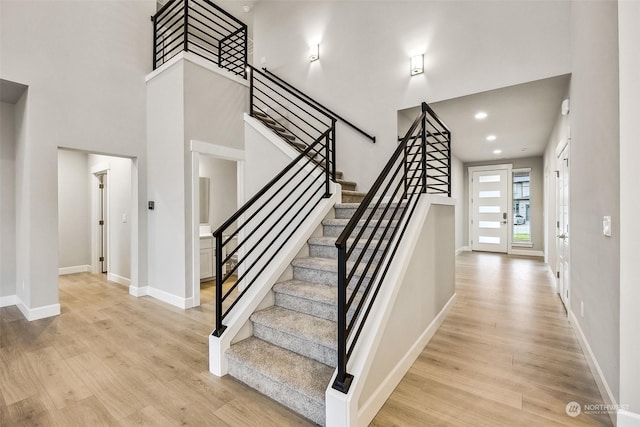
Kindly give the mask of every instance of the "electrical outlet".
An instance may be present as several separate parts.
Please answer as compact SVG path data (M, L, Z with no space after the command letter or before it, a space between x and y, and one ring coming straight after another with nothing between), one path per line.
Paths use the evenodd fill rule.
M128 214L124 213L122 215L122 223L127 223L127 215Z
M580 311L581 317L582 318L584 318L584 301L581 301Z

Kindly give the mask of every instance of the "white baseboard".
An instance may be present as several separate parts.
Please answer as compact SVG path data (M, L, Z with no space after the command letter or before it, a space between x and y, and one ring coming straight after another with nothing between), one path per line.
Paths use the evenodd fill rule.
M59 268L58 274L61 275L75 274L76 273L91 272L92 267L89 265L76 265L78 266L63 267Z
M455 253L456 256L463 252L470 251L470 250L469 246L465 246L458 248Z
M55 304L33 308L29 308L24 304L20 298L16 296L16 305L23 315L28 321L33 321L49 317L56 316L60 314L60 304Z
M110 281L126 286L130 286L130 279L113 273L108 273L107 276L107 280Z
M629 411L623 410L619 410L617 413L617 427L640 427L640 415Z
M576 336L582 349L601 396L605 405L609 407L616 407L617 403L595 356L585 336L575 315L571 309L569 315L570 323L576 333ZM614 424L616 424L616 413L612 410L609 414Z
M370 398L364 403L359 411L358 418L358 425L368 425L382 407L390 395L419 356L425 347L436 332L454 305L456 298L455 292L454 294L405 355L389 373L376 390L372 394Z
M169 293L165 291L150 287L147 287L147 295L169 304L180 308L185 309L191 307L188 305L191 298L183 298Z
M543 251L539 251L518 249L513 249L512 247L510 254L513 255L527 256L538 257L544 257L544 255Z
M136 297L140 297L149 295L148 290L148 286L140 287L133 286L129 286L129 294Z
M0 297L0 307L5 307L10 306L17 305L17 303L18 299L16 295L11 295L7 296L4 296Z

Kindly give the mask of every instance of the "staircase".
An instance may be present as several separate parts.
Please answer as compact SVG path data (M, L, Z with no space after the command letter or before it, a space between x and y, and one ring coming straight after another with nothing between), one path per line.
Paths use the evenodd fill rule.
M227 352L229 367L229 374L294 411L320 425L325 425L325 392L337 363L337 252L335 241L359 205L351 202L335 205L333 218L324 218L322 226L322 236L309 238L308 243L308 256L292 260L289 278L274 285L275 305L255 313L250 317L253 327L253 336L232 345ZM356 192L355 183L343 181L340 173L338 182L346 183L342 198L361 201L362 193ZM369 250L363 257L368 260L371 254Z

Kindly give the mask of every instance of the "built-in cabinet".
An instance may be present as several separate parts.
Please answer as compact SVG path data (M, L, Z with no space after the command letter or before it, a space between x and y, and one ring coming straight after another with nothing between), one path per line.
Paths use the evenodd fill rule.
M200 280L206 280L212 278L215 274L215 250L213 246L213 239L211 235L207 236L200 237Z

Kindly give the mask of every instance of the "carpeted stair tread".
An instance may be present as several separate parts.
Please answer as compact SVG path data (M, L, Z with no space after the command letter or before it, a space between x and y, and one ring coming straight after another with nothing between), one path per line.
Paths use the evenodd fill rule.
M289 281L277 283L273 288L274 292L308 300L319 303L332 304L336 304L337 298L336 288L331 286L317 284L299 280L291 280Z
M335 245L336 241L336 237L326 237L323 236L319 237L313 237L308 240L309 245L329 246L337 249ZM356 249L364 248L366 241L361 238L356 245ZM375 248L379 241L379 239L372 239L369 244L369 248ZM354 241L356 237L347 239L347 248L350 248ZM388 238L383 240L388 241ZM392 233L388 233L389 235Z
M347 190L342 190L342 201L346 203L351 203L355 202L357 203L362 202L367 194L368 193L357 192L359 191Z
M337 284L337 276L338 266L336 260L337 259L311 257L303 258L294 259L291 264L294 268L294 278L298 279L296 276L296 268L300 268L309 270L313 270L321 272L335 273L335 283L330 283L333 285ZM358 277L362 276L362 272L366 269L366 264L360 264L355 272L354 276ZM350 272L354 265L354 261L347 261L346 266L348 271ZM367 272L366 277L370 278L375 268L371 267ZM320 283L324 285L329 283Z
M256 338L250 337L231 346L227 353L230 365L230 371L234 371L235 377L268 396L319 424L324 424L325 391L331 379L334 369L326 365ZM293 394L304 396L309 404L292 399Z
M326 226L340 226L345 227L349 223L350 219L348 218L330 218L322 220L322 224ZM367 228L375 226L375 224L379 222L381 226L378 228L384 229L390 221L387 219L380 220L380 221L372 219L367 226ZM357 226L361 227L365 225L367 218L365 218L358 221ZM398 221L393 219L392 227L396 226Z
M313 342L332 349L337 348L337 328L335 322L284 308L275 306L253 313L250 319L254 322L307 341Z

